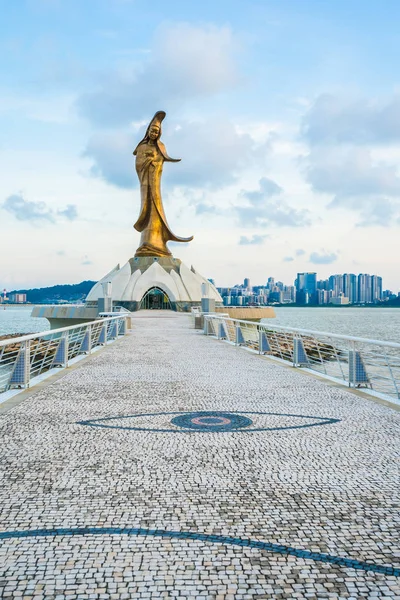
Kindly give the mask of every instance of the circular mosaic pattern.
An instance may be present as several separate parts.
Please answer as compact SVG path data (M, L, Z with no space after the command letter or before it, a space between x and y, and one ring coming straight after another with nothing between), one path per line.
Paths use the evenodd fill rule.
M230 431L247 427L252 424L252 420L249 418L242 415L232 413L203 411L183 414L171 419L172 424L182 428L200 431L216 431L214 432Z

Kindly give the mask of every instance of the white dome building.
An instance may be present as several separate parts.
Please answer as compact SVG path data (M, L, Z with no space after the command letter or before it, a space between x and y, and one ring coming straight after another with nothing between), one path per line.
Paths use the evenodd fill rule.
M121 306L131 311L135 311L140 309L163 308L178 311L190 311L191 307L200 304L203 296L213 299L222 306L222 299L215 286L193 269L189 269L181 260L171 257L138 256L130 259L122 268L118 265L95 285L88 294L86 304L90 306L98 303L98 298L104 298L104 288L102 284L111 283L111 294L114 306Z

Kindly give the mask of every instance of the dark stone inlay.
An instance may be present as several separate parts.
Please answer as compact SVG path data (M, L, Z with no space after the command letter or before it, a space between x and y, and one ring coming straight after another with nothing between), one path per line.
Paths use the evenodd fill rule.
M77 422L77 424L93 427L139 431L147 431L169 433L214 432L232 432L236 431L244 433L248 433L264 431L278 431L300 429L324 425L339 423L340 419L325 417L321 417L306 415L252 411L243 411L237 412L233 411L228 413L216 411L203 411L191 413L178 411L172 412L142 413L137 414L114 416L96 419L91 419ZM140 427L108 424L107 422L111 420L120 420L133 419L141 417L147 417L162 416L165 415L178 415L170 421L180 427L168 429L148 427ZM304 424L269 427L249 427L253 423L251 419L242 415L265 415L289 417L304 419L311 419L315 422ZM211 422L204 424L200 427L195 427L196 423L191 426L183 426L174 421L180 417L185 419L192 418L199 418L206 417L221 418L225 415L229 415L231 419L235 417L235 423L243 423L246 418L250 423L230 427L216 426L211 426Z
M374 564L354 559L322 553L299 549L292 547L255 540L185 531L172 531L153 529L109 527L107 528L86 527L82 528L62 528L25 531L12 531L0 532L0 539L7 539L41 537L100 535L151 536L172 539L196 540L227 545L231 545L254 548L283 555L289 555L304 559L309 559L319 562L328 563L342 567L400 577L400 569L392 566Z

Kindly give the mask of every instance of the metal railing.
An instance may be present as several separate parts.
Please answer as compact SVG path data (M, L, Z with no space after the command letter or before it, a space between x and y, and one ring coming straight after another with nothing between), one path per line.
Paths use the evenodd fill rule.
M356 388L364 387L370 393L389 399L400 399L400 343L380 341L316 331L292 328L229 318L215 315L204 315L204 333L278 360L289 362L292 366L312 370L322 376Z
M86 323L8 339L0 341L0 394L13 388L22 388L29 387L30 380L56 367L66 368L72 360L81 355L89 354L95 349L126 334L127 328L127 316L119 315Z

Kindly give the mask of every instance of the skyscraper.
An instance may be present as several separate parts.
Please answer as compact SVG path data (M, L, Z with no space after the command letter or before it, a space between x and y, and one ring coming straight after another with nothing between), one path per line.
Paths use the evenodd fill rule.
M358 303L358 293L357 278L355 274L349 274L345 273L343 276L343 292L345 296L349 298L349 303Z
M339 297L341 293L343 293L344 289L343 288L343 275L335 274L337 275L331 275L329 278L329 289L332 290L334 298L335 297Z
M372 274L371 279L371 298L372 302L380 302L382 299L382 278L378 276Z
M368 274L358 274L358 301L361 303L372 303L372 293L371 276Z
M296 294L297 302L306 304L310 303L314 303L316 300L317 278L317 274L314 272L306 272L304 273L298 273L295 283L297 293Z
M317 283L317 290L329 290L329 280L327 279L325 280L318 280Z

